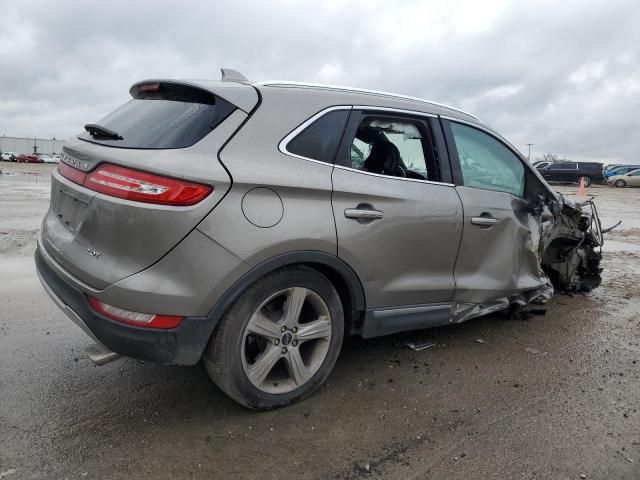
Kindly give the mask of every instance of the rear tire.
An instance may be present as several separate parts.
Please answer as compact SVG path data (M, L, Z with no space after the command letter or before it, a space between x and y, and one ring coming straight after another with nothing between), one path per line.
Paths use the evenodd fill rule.
M344 332L344 315L339 295L329 280L316 270L303 266L286 267L266 275L251 286L237 299L222 318L210 340L203 358L206 369L215 384L235 401L251 409L264 410L282 407L310 396L322 385L332 370L341 348Z
M614 182L615 187L619 188L623 188L626 186L626 182L624 180L620 179L618 180L616 180L615 184Z
M588 176L585 176L581 177L584 183L585 188L590 186L592 182L590 177Z

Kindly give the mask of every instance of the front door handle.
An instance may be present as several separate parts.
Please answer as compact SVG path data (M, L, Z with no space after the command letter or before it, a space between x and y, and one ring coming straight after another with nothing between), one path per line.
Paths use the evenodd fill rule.
M495 225L499 221L496 219L491 217L487 217L481 216L479 217L474 217L471 219L471 223L475 225L487 227Z
M354 219L359 220L374 220L383 218L384 214L383 212L378 210L365 208L351 208L344 210L344 214L346 218Z

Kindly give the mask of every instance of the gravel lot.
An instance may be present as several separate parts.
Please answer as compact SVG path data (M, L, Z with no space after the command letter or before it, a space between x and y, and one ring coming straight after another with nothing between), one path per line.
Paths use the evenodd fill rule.
M282 410L263 413L247 411L225 397L209 380L202 367L163 367L126 359L98 368L82 353L89 340L50 301L36 278L32 257L39 222L48 206L50 165L0 164L0 379L0 479L207 478L277 479L290 478L358 479L363 478L418 479L467 478L534 479L623 479L640 479L640 189L589 188L588 192L595 196L605 227L623 219L623 225L606 238L603 286L587 296L554 296L545 315L525 321L508 321L499 314L456 326L415 332L370 340L348 339L328 384L311 399ZM417 353L403 346L407 340L432 341L436 346ZM572 195L577 187L560 187Z

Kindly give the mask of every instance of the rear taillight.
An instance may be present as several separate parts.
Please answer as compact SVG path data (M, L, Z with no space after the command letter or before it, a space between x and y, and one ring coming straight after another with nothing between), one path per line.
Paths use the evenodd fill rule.
M82 185L86 178L86 174L80 170L74 168L62 162L60 162L57 167L57 171L63 176L74 182Z
M162 176L118 166L107 164L100 165L97 169L87 174L64 163L59 163L58 172L66 178L89 189L108 195L133 201L166 205L181 206L189 206L198 203L210 194L214 190L211 186L194 183Z
M88 297L89 304L95 312L115 321L137 326L161 329L171 329L177 327L185 317L180 316L171 316L143 313L131 311L110 305L100 301L93 297Z

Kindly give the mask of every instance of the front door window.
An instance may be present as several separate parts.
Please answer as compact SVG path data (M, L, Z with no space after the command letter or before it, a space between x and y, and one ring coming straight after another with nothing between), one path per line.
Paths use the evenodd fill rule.
M502 143L493 137L475 128L466 125L450 122L460 163L464 185L476 188L511 193L518 196L523 196L525 181L525 170L524 166L518 157Z

